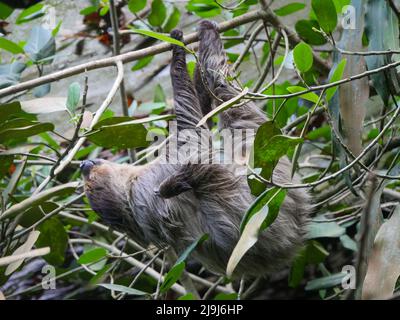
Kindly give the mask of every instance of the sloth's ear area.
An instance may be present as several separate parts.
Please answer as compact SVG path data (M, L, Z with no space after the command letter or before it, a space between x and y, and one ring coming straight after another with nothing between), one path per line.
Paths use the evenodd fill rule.
M180 195L180 194L192 189L192 186L188 183L189 182L180 175L174 175L164 180L160 185L159 189L156 189L155 192L157 195L163 198L171 198Z

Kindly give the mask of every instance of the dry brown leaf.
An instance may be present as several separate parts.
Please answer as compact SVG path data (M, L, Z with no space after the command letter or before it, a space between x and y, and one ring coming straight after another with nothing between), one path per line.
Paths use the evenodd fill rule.
M63 97L48 97L44 98L40 98L26 101L21 101L21 107L25 112L37 114L49 113L53 112L62 111L66 111L66 103L67 99Z
M91 123L93 119L93 113L89 111L85 110L84 112L82 121L81 126L82 129L87 129L89 128Z
M340 105L340 112L342 120L344 135L346 143L352 152L357 156L362 152L362 132L364 120L366 113L365 105L369 97L369 81L368 76L364 78L347 83L339 87ZM362 37L364 28L363 13L359 12L360 19L356 29L348 29L344 30L343 36L339 46L344 50L353 51L365 51L362 45ZM367 71L366 60L361 56L346 56L347 61L346 68L343 75L343 79Z
M374 244L369 261L367 272L364 282L362 293L362 299L389 299L393 294L397 280L400 275L400 205L398 205L391 218L383 224L379 230L375 239Z
M18 255L30 251L39 237L40 233L39 231L32 231L29 235L25 243L15 250L12 255ZM6 268L5 275L9 275L19 268L19 266L23 263L24 259L21 259L8 265L7 270Z

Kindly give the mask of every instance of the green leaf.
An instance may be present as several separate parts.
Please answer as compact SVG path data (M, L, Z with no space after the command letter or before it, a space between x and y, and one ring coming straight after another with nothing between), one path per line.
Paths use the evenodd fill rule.
M340 240L344 248L351 250L355 252L357 252L357 243L351 238L346 234L345 234L340 237Z
M113 291L124 293L128 295L137 295L141 296L144 295L148 295L148 293L143 291L121 285L113 284L99 284L97 285Z
M260 168L270 167L271 175L273 167L278 163L279 159L288 153L295 148L298 144L303 142L302 138L280 135L276 135L271 138L267 143L265 143L261 149L255 151L255 162L258 164L254 167L262 167Z
M214 300L237 300L238 296L237 293L227 293L229 294L224 293L221 293L217 294L214 298Z
M147 0L129 0L128 5L129 10L133 13L136 13L145 8Z
M33 123L25 126L17 126L10 128L5 128L4 130L2 126L0 129L0 143L4 143L11 140L20 139L25 139L29 137L34 136L40 133L54 130L54 125L50 123L45 123L31 122Z
M150 141L146 141L147 131L143 124L139 121L132 121L132 118L128 117L114 117L112 118L108 118L100 121L96 124L91 132L86 133L87 138L92 142L100 146L108 148L113 148L115 147L121 149L143 147L147 147Z
M295 64L298 70L303 73L309 71L313 65L313 52L311 47L307 44L303 42L301 42L294 48L293 53Z
M154 56L148 56L141 59L140 59L132 66L131 71L136 71L141 69L145 67L150 64L151 61L153 60Z
M38 228L40 232L40 235L36 244L40 247L50 246L50 253L43 257L48 263L59 266L63 264L65 257L65 253L67 248L68 240L68 236L65 230L63 225L58 218L52 217L41 224Z
M100 10L99 15L101 16L105 16L109 11L110 7L107 5L105 6L103 6Z
M95 262L97 262L103 258L106 257L107 253L107 250L103 248L95 248L93 249L83 253L79 258L78 261L78 263L83 264L89 264Z
M19 54L24 52L23 48L22 48L17 44L12 41L7 39L3 37L0 37L0 49L3 49L13 54Z
M51 88L51 84L49 83L45 83L47 84L44 84L34 88L32 92L33 94L36 98L40 98L46 95L50 92Z
M40 26L34 26L30 34L28 41L24 48L25 52L29 55L34 62L38 62L41 60L51 57L55 55L56 46L55 44L55 40L50 31ZM51 60L46 60L47 64L51 62Z
M329 254L329 253L318 241L312 240L307 243L306 252L306 260L308 264L314 264L316 265L322 263Z
M20 81L21 73L25 70L26 66L26 64L16 61L14 61L13 63L0 65L0 89L3 88L13 85L19 82Z
M162 0L154 0L152 3L151 7L151 11L148 17L148 21L152 26L156 26L159 27L162 25L166 18L167 10Z
M163 293L170 289L178 280L180 277L182 273L185 268L185 262L182 262L178 264L175 264L167 274L160 288L160 292Z
M335 222L320 222L312 221L308 226L308 233L307 238L311 239L316 238L334 238L342 236L345 233L346 229L340 226Z
M311 140L316 140L322 138L326 140L326 141L330 141L332 137L331 134L331 128L329 125L325 125L321 127L313 130L307 133L306 135L306 139Z
M307 264L312 264L316 265L322 263L329 254L319 242L313 240L307 242L306 246L303 247L294 260L290 271L289 282L289 286L294 288L299 286L303 279L305 268Z
M47 214L59 208L59 207L55 202L47 201L46 202L33 206L27 210L25 214L21 217L19 222L21 226L25 227L26 228L30 227L35 223L41 219Z
M155 88L154 99L152 100L156 103L164 103L166 102L166 98L165 93L161 85L160 84L156 84L158 85Z
M351 4L351 0L333 0L336 10L338 15L342 14L342 11L343 7Z
M213 0L190 0L186 7L187 11L193 12L197 15L203 18L207 18L216 16L220 14L221 12L221 7Z
M304 273L307 262L306 261L306 247L303 247L301 251L300 250L292 263L289 276L288 283L291 288L295 288L299 286L304 276Z
M306 291L317 290L332 288L341 284L343 279L346 274L344 273L338 273L336 274L321 278L312 280L308 282L305 288Z
M178 298L177 300L196 300L196 299L193 293L188 293Z
M318 95L313 92L308 92L299 96L304 99L314 103L314 104L318 102L319 98ZM290 86L292 87L287 87L287 90L291 93L299 93L307 90L306 88L298 86Z
M0 2L0 20L4 20L6 19L11 15L14 10L13 8L2 2Z
M203 235L192 243L180 256L177 261L176 264L178 264L185 261L188 257L195 249L209 238L209 234L205 234Z
M252 215L248 222L245 226L241 235L228 261L226 271L226 275L230 278L238 265L246 253L256 244L258 240L258 236L262 225L269 214L269 210L268 206L264 206L261 210L256 213L257 214Z
M85 16L96 12L98 11L98 8L95 6L89 6L85 8L80 11L80 14ZM132 0L134 1L136 0Z
M337 14L335 6L331 0L312 0L312 7L315 14L318 20L319 24L323 31L329 34L335 30L337 23Z
M196 62L194 61L189 61L187 64L187 69L189 74L192 80L194 78L194 74L196 66Z
M175 5L172 13L171 13L166 22L163 28L163 31L168 33L169 32L173 30L178 24L181 16L181 14L179 10Z
M304 3L294 2L277 9L274 10L274 11L276 15L281 16L286 16L298 11L303 10L306 6Z
M0 178L3 178L8 172L12 164L13 164L14 156L1 156L0 159Z
M32 20L42 16L45 14L44 9L44 4L40 2L38 3L33 5L22 11L16 19L16 24L21 24Z
M79 83L78 82L74 82L69 86L68 91L68 93L66 105L67 108L71 114L72 115L76 114L75 113L76 108L78 105L80 100L81 92L81 88Z
M159 114L165 110L166 104L165 102L149 102L147 103L143 103L138 106L136 104L131 112L131 113L133 117L141 118L145 116L147 116L151 114Z
M268 189L261 194L253 203L247 211L243 217L240 226L240 230L242 234L244 228L249 221L252 216L256 214L265 206L269 206L269 213L266 220L265 220L261 230L263 230L272 224L275 220L279 213L280 208L286 196L286 190L281 189L275 187Z
M14 115L18 114L22 112L21 105L19 102L15 101L7 104L1 104L0 107L0 122L1 124L5 122L7 120L13 115Z
M132 32L148 36L162 41L177 45L183 47L185 47L184 43L180 41L165 35L161 33L154 32L149 30L136 29L132 28L131 30Z
M268 180L270 178L275 164L271 164L268 166L262 167L263 165L259 159L259 155L261 151L265 148L265 144L274 136L281 134L281 131L275 122L271 121L267 121L258 128L254 142L251 157L249 163L253 168L262 168L260 175ZM251 174L248 180L248 185L249 185L253 195L259 196L265 189L267 187L262 183L255 179L251 179Z
M94 285L103 280L104 280L105 276L110 269L112 269L113 265L114 264L105 264L102 269L98 271L96 275L93 276L90 280L90 284Z
M173 284L175 284L179 279L185 267L185 261L192 252L201 244L209 238L208 234L205 234L199 238L192 243L180 256L177 260L175 264L170 270L165 277L163 282L160 288L160 292L165 292L171 288Z
M307 43L311 45L322 45L326 43L327 43L327 41L324 37L324 36L317 32L312 29L314 28L318 29L319 27L318 23L314 20L299 20L295 25L295 27L296 31L301 38L303 40Z
M92 211L88 211L87 213L88 223L90 224L98 220L99 218L99 217L96 212Z
M330 78L329 83L333 83L341 80L346 66L347 61L346 59L342 59L341 61L336 67ZM335 94L338 88L338 86L336 86L326 90L326 100L329 101L330 101Z

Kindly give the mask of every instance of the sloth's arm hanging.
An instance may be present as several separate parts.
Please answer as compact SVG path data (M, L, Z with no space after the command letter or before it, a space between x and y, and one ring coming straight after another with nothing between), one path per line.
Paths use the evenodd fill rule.
M173 175L163 181L160 186L158 192L157 190L158 195L164 198L171 198L177 196L182 193L191 190L197 194L207 194L227 191L232 189L238 181L238 178L234 176L234 174L223 166L216 164L207 165L199 164L193 164L191 165L184 165Z

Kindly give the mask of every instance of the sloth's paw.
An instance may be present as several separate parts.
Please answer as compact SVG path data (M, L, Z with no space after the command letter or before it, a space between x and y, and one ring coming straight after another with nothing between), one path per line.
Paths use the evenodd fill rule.
M201 32L207 30L217 30L218 26L216 22L209 20L201 20L199 24L198 31Z
M192 189L191 185L185 181L178 179L177 179L173 177L173 178L166 179L166 180L162 182L159 188L159 189L154 190L154 191L156 195L166 199L174 197Z
M183 34L182 30L178 29L173 29L175 30L172 30L170 34L171 38L173 38L180 41L183 39Z

